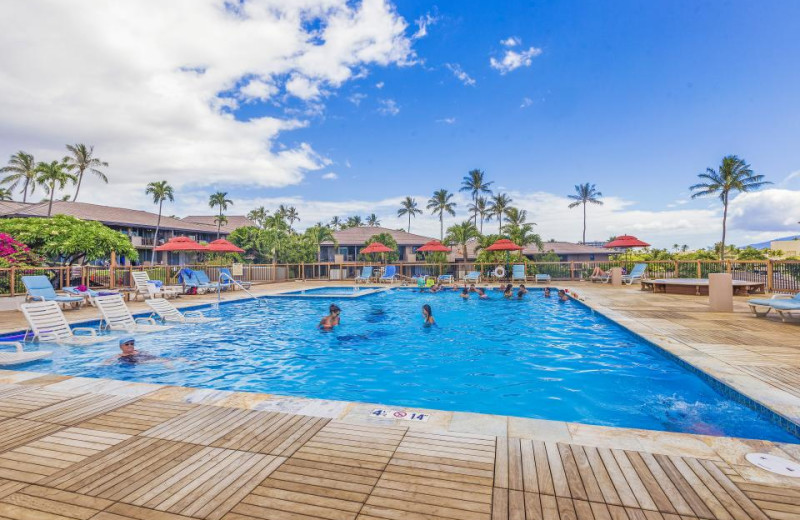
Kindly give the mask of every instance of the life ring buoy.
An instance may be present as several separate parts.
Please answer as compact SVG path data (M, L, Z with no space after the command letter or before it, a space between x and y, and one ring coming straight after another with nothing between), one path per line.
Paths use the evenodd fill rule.
M501 278L505 277L506 273L505 267L501 266L497 266L494 270L493 273L496 278Z

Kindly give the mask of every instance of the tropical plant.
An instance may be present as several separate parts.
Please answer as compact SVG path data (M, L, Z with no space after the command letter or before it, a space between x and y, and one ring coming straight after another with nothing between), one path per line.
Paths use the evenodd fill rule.
M485 182L485 172L477 169L472 169L467 175L463 177L461 187L459 191L470 193L473 201L472 208L474 224L477 228L478 223L477 220L478 216L477 205L477 199L480 194L490 194L491 192L489 187L493 182Z
M460 248L464 262L468 261L468 253L467 246L468 242L478 237L479 233L473 222L466 220L461 223L450 226L447 230L447 236L445 237L445 241L448 245L457 246Z
M767 258L765 251L749 246L738 251L737 260L766 260Z
M601 205L604 203L599 199L602 197L602 193L597 191L594 184L587 183L583 184L575 185L575 193L567 196L574 201L568 205L569 209L583 205L583 224L582 243L586 243L586 207L587 203Z
M294 230L292 228L294 222L300 220L299 214L294 206L287 207L281 204L276 212L277 213L288 222L290 232Z
M455 211L456 203L452 202L453 194L449 193L446 189L441 189L434 192L433 196L428 201L427 207L434 215L438 214L440 222L440 240L444 240L444 227L443 222L445 212L451 216L455 216Z
M498 221L498 229L499 233L502 233L503 225L503 216L513 201L512 199L505 194L499 193L491 197L489 207L489 211Z
M397 243L390 233L383 232L385 233L374 234L365 241L364 246L365 247L374 242L379 242L391 249L392 251L388 253L377 253L373 254L371 260L376 261L380 256L385 256L387 262L395 262L399 260L399 251ZM367 260L367 255L361 254L362 259Z
M401 203L401 208L397 212L398 219L399 218L407 215L408 221L408 231L410 234L411 223L411 219L418 214L422 214L423 212L418 206L416 200L409 196L407 196Z
M65 145L70 154L64 157L63 162L67 165L67 169L71 171L77 170L76 183L76 192L72 199L73 201L77 201L80 188L84 173L88 171L106 183L108 183L107 176L98 168L110 166L107 162L101 160L93 156L93 146L87 146L84 144L77 144L73 145Z
M503 227L503 232L508 236L511 241L520 246L524 247L531 244L535 244L539 250L544 250L543 243L540 236L532 231L535 224L526 222L527 214L526 210L521 210L512 207L506 210L507 223Z
M363 224L362 220L360 216L350 216L352 217L348 217L343 228L347 227L345 228L361 227Z
M221 214L214 217L214 223L218 225L218 239L219 237L219 229L220 229L222 225L227 225L228 221L229 223L228 217L223 214Z
M689 248L689 246L685 244L681 246L681 252L685 253Z
M734 192L749 192L771 183L763 180L765 176L755 174L749 164L735 155L730 155L723 158L717 171L708 167L705 172L697 176L704 181L689 187L693 191L692 198L714 195L718 195L723 205L722 238L721 242L720 255L722 261L725 257L725 245L728 207L730 194Z
M477 237L475 250L476 252L476 261L483 263L495 263L504 261L505 253L498 251L488 251L487 248L498 240L504 238L509 238L505 236L497 234L490 234L486 235L481 235Z
M321 262L321 244L324 242L329 241L334 243L334 248L336 247L337 243L332 231L330 228L319 223L314 226L307 228L304 234L316 248L317 254L317 262Z
M377 215L373 213L366 217L366 221L367 225L371 227L375 227L380 226L380 221L377 216Z
M163 203L165 201L174 202L174 189L167 183L167 180L150 182L146 188L146 194L152 196L154 204L158 204L158 217L153 240L154 247L159 245L158 242L158 236L160 229L160 223L162 215ZM153 259L155 262L155 255Z
M13 200L13 198L11 189L4 188L0 188L0 201L9 201Z
M213 193L209 198L209 207L212 209L218 206L219 210L218 218L214 218L218 228L217 237L219 239L221 234L221 230L223 211L227 210L228 205L233 205L233 201L227 198L227 192L218 192Z
M51 216L52 212L52 205L56 189L63 189L68 182L76 182L76 176L67 172L64 164L57 161L53 161L50 163L40 162L36 169L37 175L36 181L45 188L49 196L49 203L47 217Z
M265 221L268 215L269 215L269 211L264 208L264 205L254 209L247 213L246 218L251 221L256 223L258 227L263 228L265 227Z
M478 196L473 203L468 206L468 211L469 211L479 216L479 231L482 233L483 224L485 220L489 220L491 218L491 214L489 205L488 201L486 197Z
M22 184L23 202L27 202L28 193L33 194L36 185L37 171L37 165L33 155L20 151L11 156L6 167L0 168L0 172L10 174L0 180L1 184L9 184L8 190L14 190L20 182Z
M342 228L342 222L339 216L334 216L329 223L329 226L335 231L336 231Z
M23 266L34 266L41 263L41 258L36 254L25 244L15 239L11 235L4 233L0 233L0 267Z

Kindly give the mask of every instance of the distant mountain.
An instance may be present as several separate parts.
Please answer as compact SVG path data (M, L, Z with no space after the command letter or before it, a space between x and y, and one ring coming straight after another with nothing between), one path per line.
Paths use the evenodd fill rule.
M793 235L785 237L776 238L769 241L753 244L752 244L747 247L752 247L756 249L769 249L771 242L773 241L792 240L800 238L800 235Z

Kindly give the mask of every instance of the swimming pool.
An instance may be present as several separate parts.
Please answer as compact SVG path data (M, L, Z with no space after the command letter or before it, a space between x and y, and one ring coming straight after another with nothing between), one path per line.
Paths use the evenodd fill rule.
M527 417L614 426L797 442L796 438L755 411L718 392L702 378L678 364L645 341L576 301L562 303L535 290L524 300L507 300L493 290L489 300L463 299L455 292L434 294L398 289L361 298L273 298L264 302L238 301L208 309L207 315L222 317L221 321L203 325L181 325L165 332L137 336L138 350L173 359L170 367L160 362L128 366L102 363L119 351L115 342L89 348L56 347L53 361L33 363L22 368L73 375L243 391ZM342 325L333 332L321 332L315 327L332 301L342 307ZM430 303L439 326L423 328L420 307Z

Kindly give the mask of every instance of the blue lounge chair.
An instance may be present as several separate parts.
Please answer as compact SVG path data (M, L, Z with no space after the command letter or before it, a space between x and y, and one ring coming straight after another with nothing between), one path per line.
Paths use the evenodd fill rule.
M79 307L84 301L83 296L68 296L58 295L55 291L49 279L43 275L34 275L30 276L23 276L22 281L26 288L26 301L52 301L56 302L62 306L68 304L74 307Z
M251 282L236 280L233 276L229 268L219 268L220 278L220 284L223 289L234 289L237 284L242 286L243 288L248 289L252 286Z
M215 291L221 288L218 282L211 282L207 274L203 271L197 270L193 270L192 273L198 284L198 288L208 290Z
M772 310L776 311L784 322L790 317L792 312L800 312L800 293L793 296L787 295L773 295L772 298L764 298L747 300L751 310L756 317L764 317ZM765 307L767 311L759 312L756 307Z
M516 264L512 266L512 276L511 281L526 281L527 279L525 269L526 271L526 266L522 264Z
M362 269L359 275L353 280L357 283L361 281L361 282L368 283L373 275L373 266L366 266L362 268Z
M537 273L535 276L535 283L550 283L552 279L550 274L541 273Z
M388 265L384 270L383 274L379 277L379 282L384 282L388 281L390 283L394 283L395 279L397 276L397 271L396 266L392 265Z
M640 282L645 275L647 268L647 264L643 263L637 263L632 269L630 273L626 275L622 275L622 283L625 284L632 285L633 282L638 281Z
M465 275L464 280L465 282L472 283L479 283L481 280L481 273L478 271L470 271Z
M453 275L449 274L443 274L438 276L437 280L439 283L448 284L452 284L454 280L454 279Z

